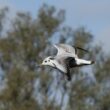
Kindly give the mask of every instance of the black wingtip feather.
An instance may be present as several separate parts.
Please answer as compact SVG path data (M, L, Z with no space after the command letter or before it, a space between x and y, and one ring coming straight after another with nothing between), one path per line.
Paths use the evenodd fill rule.
M70 73L67 73L67 80L70 81L71 81L71 77Z
M84 51L85 52L89 53L89 51L80 47L74 46L72 46L76 49L79 49Z

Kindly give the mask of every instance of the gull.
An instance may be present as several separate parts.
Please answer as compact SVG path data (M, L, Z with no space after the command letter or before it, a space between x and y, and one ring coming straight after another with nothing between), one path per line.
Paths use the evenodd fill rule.
M86 65L90 65L94 63L94 61L91 61L79 58L77 54L77 50L79 49L84 51L87 52L88 52L88 51L84 49L79 47L73 46L66 44L56 44L53 46L57 49L57 53L56 56L50 56L44 59L41 65L47 65L52 67L58 70L62 73L66 75L67 76L67 80L70 81L71 79L70 69L76 67L78 67Z

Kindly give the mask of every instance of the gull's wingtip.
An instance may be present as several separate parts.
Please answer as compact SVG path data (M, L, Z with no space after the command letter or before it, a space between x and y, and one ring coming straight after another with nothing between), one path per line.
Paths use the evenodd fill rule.
M58 49L57 44L54 44L53 45L56 49L57 47Z

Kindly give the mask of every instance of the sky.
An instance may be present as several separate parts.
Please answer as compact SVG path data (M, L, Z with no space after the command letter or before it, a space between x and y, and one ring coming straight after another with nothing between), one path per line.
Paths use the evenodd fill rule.
M11 10L10 16L14 16L17 11L27 11L31 12L32 16L36 16L39 9L43 4L44 3L45 3L51 6L54 6L58 9L56 10L64 9L66 12L66 19L65 24L70 26L74 28L73 29L77 28L80 26L85 26L87 30L91 32L94 36L94 39L95 43L102 43L103 47L104 47L105 51L110 53L110 33L110 0L0 0L0 8L6 6L10 7L10 12Z

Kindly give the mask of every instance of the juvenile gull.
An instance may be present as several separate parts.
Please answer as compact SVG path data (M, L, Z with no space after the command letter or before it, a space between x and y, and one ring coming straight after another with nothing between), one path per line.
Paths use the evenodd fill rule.
M85 65L90 65L94 63L94 61L91 61L78 58L77 52L77 48L78 49L85 51L88 51L86 50L78 47L67 45L69 44L55 44L54 46L57 50L58 51L56 55L57 56L50 56L44 59L41 65L47 65L59 70L60 72L64 73L67 77L67 78L70 82L71 78L70 69L74 67L77 67Z

